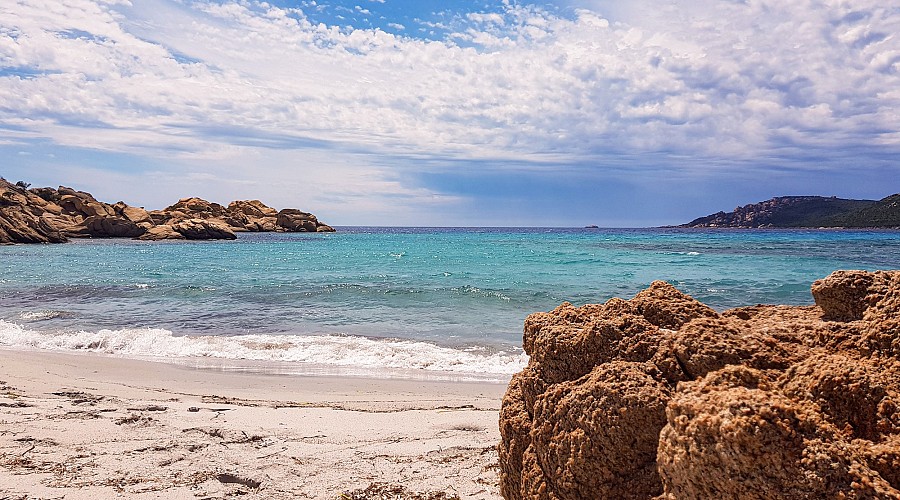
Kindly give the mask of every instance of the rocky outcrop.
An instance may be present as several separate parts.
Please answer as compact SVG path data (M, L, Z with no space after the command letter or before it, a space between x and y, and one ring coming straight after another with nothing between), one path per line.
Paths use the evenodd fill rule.
M156 223L175 226L180 222L191 220L204 220L227 228L233 232L334 232L333 228L318 221L314 215L294 209L285 209L280 212L264 204L258 200L238 201L231 202L227 207L198 198L186 198L160 211L150 212L150 216Z
M508 499L649 499L738 498L900 498L900 271L882 272L843 271L812 285L816 306L750 306L718 313L661 281L629 300L612 299L605 304L576 307L565 303L549 313L535 313L526 318L523 345L531 360L526 368L512 378L499 415L502 442L499 447L502 495Z
M27 212L36 214L59 234L66 238L96 237L100 238L123 237L136 237L142 235L153 223L144 209L129 206L122 202L111 205L97 200L89 193L61 186L57 189L47 188L39 188L21 191L25 198L18 208L19 213ZM0 186L9 186L9 182L3 181ZM18 239L13 242L35 242Z
M317 232L319 224L315 216L309 213L294 209L285 209L278 212L277 219L277 225L290 231L307 232Z
M194 219L188 219L173 224L172 228L189 240L226 239L236 239L234 232L226 225L212 220Z
M274 231L278 228L277 221L278 211L273 208L267 206L258 200L247 200L245 201L234 201L229 204L227 209L236 220L241 220L246 230L251 231Z
M174 240L183 240L187 238L184 235L174 229L172 225L164 224L154 226L149 229L142 235L136 239L147 241Z
M737 207L731 212L720 212L696 219L679 227L706 228L816 228L825 227L830 228L841 227L896 228L900 227L900 194L895 194L880 200L858 200L816 196L789 196L777 197L761 202Z
M170 239L180 240L184 239L189 240L206 240L223 239L232 240L236 239L235 233L227 225L213 220L195 219L188 219L175 222L172 224L162 224L151 228L137 238L146 241L154 241Z
M113 204L98 201L91 194L66 187L27 189L27 185L14 185L0 178L0 243L50 243L63 242L70 238L118 238L125 237L146 240L175 239L236 239L235 232L249 231L260 232L332 232L333 228L318 221L314 215L294 209L286 209L279 212L257 200L231 202L227 207L198 198L185 198L162 210L149 212L142 208L130 206L121 201Z
M83 229L83 236L92 237L127 237L132 238L140 236L146 232L146 227L139 226L134 222L125 217L113 215L102 216L98 215L85 218L82 222L79 229ZM76 236L74 230L71 235Z
M53 216L54 211L61 212L61 208L57 206L48 209L49 202L24 188L10 183L0 177L0 244L23 243L59 243L67 241L66 237L58 230L49 217Z

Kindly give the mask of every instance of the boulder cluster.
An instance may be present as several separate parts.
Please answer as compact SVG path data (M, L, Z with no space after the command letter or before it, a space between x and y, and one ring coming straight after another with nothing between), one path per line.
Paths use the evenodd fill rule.
M656 282L630 300L612 299L604 304L574 307L566 302L549 313L533 313L525 321L524 346L531 362L512 379L502 404L500 422L502 441L499 447L502 495L507 499L657 499L735 498L750 499L819 498L900 499L900 271L839 271L811 286L816 306L749 306L719 313L664 282Z
M257 200L232 202L227 207L198 198L185 198L162 210L149 211L120 202L109 204L96 200L91 194L66 187L28 189L24 186L13 185L0 177L0 243L59 243L71 238L134 238L144 240L183 239L195 240L208 239L236 239L235 232L332 232L333 228L318 221L315 215L295 209L276 210Z

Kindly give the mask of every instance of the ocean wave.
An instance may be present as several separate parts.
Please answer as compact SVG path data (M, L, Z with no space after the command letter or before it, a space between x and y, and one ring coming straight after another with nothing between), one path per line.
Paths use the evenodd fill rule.
M512 299L510 296L504 294L502 291L489 289L484 289L474 286L466 285L461 287L454 287L449 289L453 292L460 295L464 295L487 298L496 298L509 303Z
M47 332L29 329L18 324L0 320L0 346L47 350L92 352L132 357L160 358L178 362L197 358L307 364L373 370L424 371L430 377L441 372L456 375L470 375L472 379L504 380L527 364L527 356L521 352L495 351L483 346L447 347L425 342L397 339L385 339L339 335L263 335L217 336L179 336L166 329L148 328L66 332L53 331Z

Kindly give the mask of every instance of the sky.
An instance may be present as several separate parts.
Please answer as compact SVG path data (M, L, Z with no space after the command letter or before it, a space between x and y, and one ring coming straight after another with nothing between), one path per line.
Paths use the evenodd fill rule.
M572 226L641 227L682 223L707 214L782 195L816 195L878 199L900 191L900 4L878 0L560 0L548 2L438 0L4 0L0 5L0 176L41 186L65 185L90 192L101 200L159 209L191 195L225 204L234 199L259 199L276 208L301 208L334 225L499 226Z

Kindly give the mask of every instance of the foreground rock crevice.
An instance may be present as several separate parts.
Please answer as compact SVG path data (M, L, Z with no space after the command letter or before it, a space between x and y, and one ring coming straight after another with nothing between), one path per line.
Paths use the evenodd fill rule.
M612 299L605 304L576 307L565 303L549 313L535 313L526 318L523 344L531 360L525 369L513 377L503 401L500 417L501 492L506 499L589 499L604 498L668 500L702 498L861 498L900 499L900 271L839 271L811 286L817 306L750 306L718 313L664 282L656 282L630 300Z
M162 210L149 211L120 202L109 204L97 200L89 193L62 186L57 189L47 187L28 189L0 178L0 243L60 243L72 238L135 238L145 240L181 239L196 240L219 239L236 239L236 232L334 232L333 228L321 222L312 214L294 209L277 210L267 206L258 200L235 201L225 206L198 198L185 198Z

